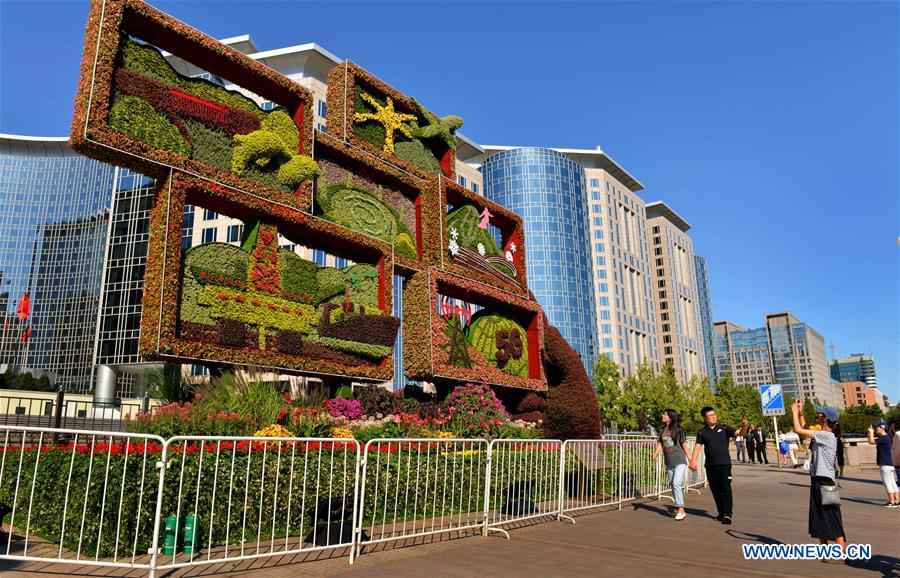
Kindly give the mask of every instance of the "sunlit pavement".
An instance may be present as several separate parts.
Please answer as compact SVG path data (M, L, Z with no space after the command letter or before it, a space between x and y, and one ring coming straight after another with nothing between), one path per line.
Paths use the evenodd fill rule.
M851 542L872 544L873 560L853 566L824 564L816 561L746 561L741 556L742 543L807 543L808 475L800 470L778 471L774 465L735 465L735 522L725 527L712 518L714 507L708 491L687 496L688 518L675 522L668 510L671 502L653 502L579 516L576 524L552 521L513 530L509 541L498 535L474 536L364 554L352 567L345 558L295 563L282 559L194 568L188 571L164 573L160 576L208 576L215 575L284 577L449 577L636 576L659 577L768 576L795 577L826 576L900 576L900 510L881 508L885 496L876 470L850 474L842 483L844 525ZM113 576L140 576L144 573L39 564L10 565L0 562L0 572L5 577L70 575Z

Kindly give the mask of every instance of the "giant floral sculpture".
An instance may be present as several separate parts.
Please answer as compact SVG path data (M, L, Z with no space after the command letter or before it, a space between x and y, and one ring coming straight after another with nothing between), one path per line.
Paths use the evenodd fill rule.
M301 86L247 56L204 35L139 0L93 0L71 135L72 146L91 157L129 167L157 179L143 297L140 351L145 358L265 366L285 372L338 375L380 382L393 376L393 345L401 322L391 315L394 277L403 278L404 372L411 378L450 384L475 381L493 386L519 415L544 422L569 435L596 435L599 421L592 389L576 353L547 322L527 286L523 224L519 216L455 183L455 135L463 120L453 115L440 117L351 62L340 64L331 71L328 86L328 134L312 131L311 94ZM199 206L242 221L245 229L240 244L208 243L184 249L181 242L181 217L187 205ZM162 52L243 89L180 74ZM294 249L295 245L343 259L341 265L306 259Z

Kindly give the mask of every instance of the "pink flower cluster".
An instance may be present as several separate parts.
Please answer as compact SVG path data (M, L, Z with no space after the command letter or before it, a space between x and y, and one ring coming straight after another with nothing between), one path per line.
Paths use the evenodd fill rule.
M350 400L339 397L334 399L330 399L325 402L325 407L331 416L337 418L345 418L352 421L361 418L363 414L362 403L358 400Z

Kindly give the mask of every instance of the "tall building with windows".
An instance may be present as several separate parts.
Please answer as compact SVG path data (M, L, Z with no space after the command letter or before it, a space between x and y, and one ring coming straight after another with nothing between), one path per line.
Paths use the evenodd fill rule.
M873 356L867 355L860 353L854 353L847 357L833 360L830 365L830 374L832 378L841 383L852 382L860 382L864 383L869 387L873 387L877 386L877 380L874 360Z
M694 261L695 278L697 283L698 305L700 313L701 331L703 338L706 364L710 386L714 391L717 378L714 349L714 335L712 303L707 261L704 257L695 254Z
M656 372L660 369L655 308L651 294L649 250L646 238L646 215L644 202L638 194L644 186L599 147L595 149L554 148L550 150L571 160L582 168L584 175L584 196L578 201L586 207L590 277L593 283L593 303L597 353L607 356L618 364L623 377L631 376L640 363L647 362ZM495 197L494 179L510 179L519 176L486 169L496 155L510 154L517 147L494 145L472 145L458 149L458 158L474 170L480 167L485 195L512 208L525 205L548 206L557 200L553 180L542 183L534 180L530 183L530 199L523 196L512 198L506 193ZM552 237L538 236L529 240L528 249L529 258L544 242L548 243L547 251L559 250ZM564 229L577 226L579 220L557 224ZM552 308L535 293L545 307ZM581 308L589 309L586 303Z
M94 339L97 329L101 282L105 259L105 246L110 220L110 205L115 169L78 155L68 147L65 138L26 137L0 134L0 301L3 324L0 334L0 363L50 373L58 386L70 391L89 391L93 382ZM28 319L20 320L15 313L26 292L30 303Z
M525 222L526 255L529 286L550 320L580 355L587 371L591 372L596 353L596 331L588 229L588 217L585 202L585 177L583 167L558 151L540 148L516 148L497 152L486 159L481 167L485 189L485 196L516 212Z
M765 328L749 329L727 321L719 321L714 324L714 358L716 374L720 377L729 374L736 385L756 386L765 383L773 383L771 358L767 332Z
M724 321L716 322L714 340L716 371L720 378L729 373L737 384L755 386L762 383L777 383L782 385L785 392L798 399L811 399L816 403L839 407L843 404L841 388L833 382L829 375L825 355L824 339L816 330L787 312L766 315L764 327L748 330L735 324Z
M706 359L694 262L693 242L688 233L691 225L670 207L661 201L646 205L647 222L653 262L653 293L656 304L657 320L662 351L661 360L663 364L672 366L679 381L685 383L695 377L707 377Z

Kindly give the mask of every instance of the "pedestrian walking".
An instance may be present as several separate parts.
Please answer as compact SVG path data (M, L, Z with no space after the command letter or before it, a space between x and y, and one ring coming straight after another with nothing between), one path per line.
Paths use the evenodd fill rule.
M695 446L689 467L693 470L697 470L697 460L702 447L705 454L705 469L709 486L714 498L718 512L715 518L724 524L731 524L733 517L733 501L731 488L732 476L732 469L729 448L729 440L736 437L736 430L726 425L719 424L715 409L709 406L701 408L701 414L705 425L697 434Z
M793 468L801 467L797 459L796 454L796 449L800 442L799 436L791 430L787 430L781 437L783 443L787 445L787 455L790 459Z
M749 427L749 423L745 415L741 419L740 426L737 431L737 434L735 438L736 454L736 459L745 464L747 458L746 451L746 442L745 437L747 430Z
M756 463L756 446L754 432L754 428L752 424L750 424L744 434L745 443L749 457L751 463Z
M897 484L896 471L893 464L892 447L892 439L887 433L887 424L882 421L867 429L869 443L874 444L876 448L876 461L881 473L881 477L888 499L884 506L890 508L897 508L900 503L900 491Z
M688 451L686 443L686 436L680 425L681 421L680 416L674 409L666 409L661 418L663 428L658 437L657 449L654 455L654 461L662 451L664 457L668 478L668 483L672 491L672 495L676 509L675 520L681 521L686 517L684 506L684 488L688 464Z
M838 421L837 411L829 407L817 408L816 423L822 428L818 430L809 429L801 424L802 400L796 400L791 407L794 431L800 436L811 440L810 449L811 454L810 471L810 495L808 525L808 530L811 537L816 538L823 544L833 541L846 550L846 536L843 527L840 503L830 503L836 489L837 445L832 429ZM843 563L843 560L822 560L829 563ZM823 502L823 491L830 497Z
M892 459L898 484L900 486L900 418L896 418L891 426L893 433L892 438Z
M768 465L768 460L766 450L766 443L767 439L764 431L761 426L757 425L753 433L754 441L757 457L757 462L761 464L764 462Z

